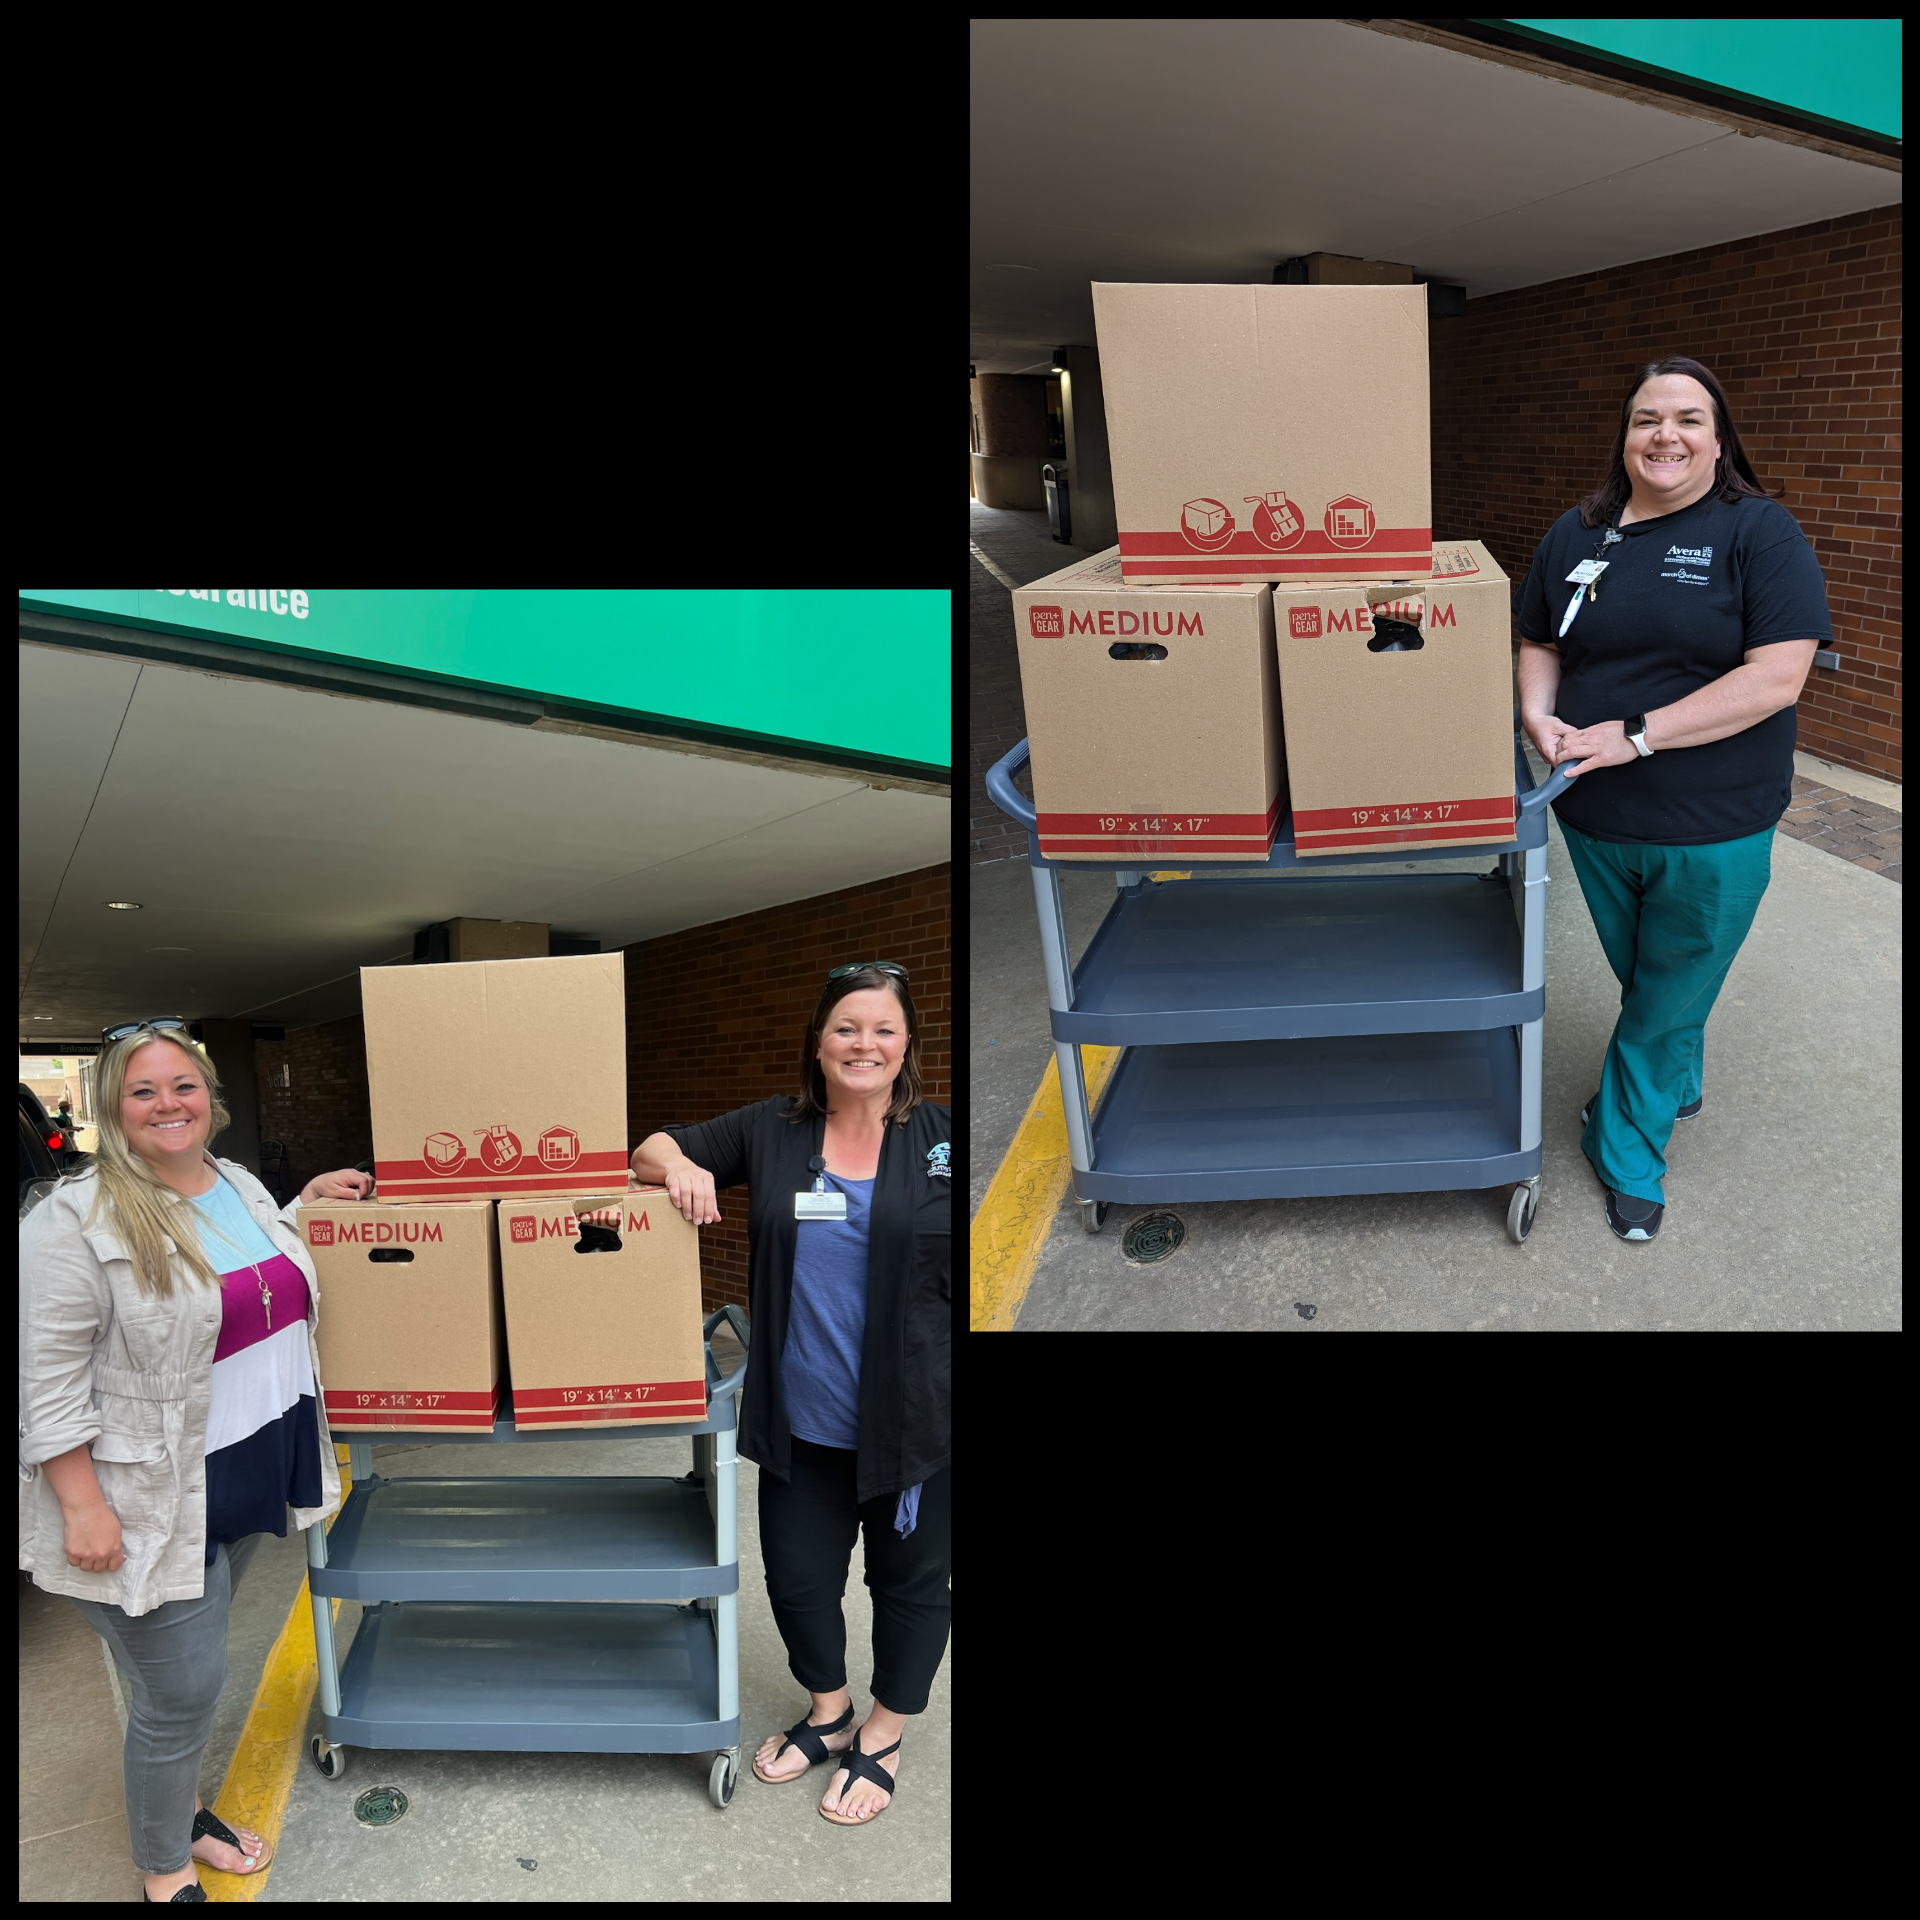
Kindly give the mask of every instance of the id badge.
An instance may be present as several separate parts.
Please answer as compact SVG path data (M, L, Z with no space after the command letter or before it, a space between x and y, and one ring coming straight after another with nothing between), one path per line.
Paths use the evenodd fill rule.
M820 1219L831 1220L843 1220L847 1218L845 1193L836 1190L825 1192L798 1191L794 1197L794 1216L796 1220Z
M1582 586L1591 586L1608 567L1610 562L1594 559L1589 559L1578 564L1566 577L1567 581Z

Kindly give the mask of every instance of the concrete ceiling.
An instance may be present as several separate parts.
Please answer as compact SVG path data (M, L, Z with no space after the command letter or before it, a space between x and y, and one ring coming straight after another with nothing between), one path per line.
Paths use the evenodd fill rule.
M455 916L541 921L613 948L950 859L949 801L933 794L871 787L856 774L796 772L52 646L21 645L21 1039L33 1045L85 1043L113 1020L159 1012L297 1026L359 1012L358 968L410 958L416 929ZM108 910L106 900L140 901L140 912Z
M1708 107L1656 106L1335 20L1009 20L972 22L971 360L980 372L1039 371L1054 344L1093 344L1092 280L1268 282L1275 262L1318 250L1406 264L1431 278L1465 284L1469 299L1898 202L1900 173L1714 123Z

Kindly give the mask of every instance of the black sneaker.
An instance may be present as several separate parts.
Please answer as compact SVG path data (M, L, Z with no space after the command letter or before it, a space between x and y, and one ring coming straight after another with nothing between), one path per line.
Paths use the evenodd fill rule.
M1695 1117L1702 1111L1703 1097L1678 1109L1677 1118L1688 1118ZM1599 1096L1597 1090L1583 1105L1580 1115L1583 1126L1588 1123L1591 1112Z
M1649 1241L1656 1237L1661 1225L1664 1209L1662 1205L1619 1193L1608 1188L1605 1202L1607 1222L1617 1236L1624 1240Z

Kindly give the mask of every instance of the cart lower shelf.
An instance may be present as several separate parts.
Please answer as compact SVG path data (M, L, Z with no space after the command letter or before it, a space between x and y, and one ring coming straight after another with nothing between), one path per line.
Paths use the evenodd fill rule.
M424 1750L681 1753L733 1748L738 1742L739 1718L720 1719L714 1616L696 1606L407 1602L368 1607L340 1675L341 1712L321 1715L326 1741L353 1747Z
M1520 1056L1515 1028L1135 1047L1124 1056L1093 1119L1093 1171L1073 1174L1079 1199L1140 1204L1484 1188L1534 1178L1542 1168L1541 1147L1520 1148Z

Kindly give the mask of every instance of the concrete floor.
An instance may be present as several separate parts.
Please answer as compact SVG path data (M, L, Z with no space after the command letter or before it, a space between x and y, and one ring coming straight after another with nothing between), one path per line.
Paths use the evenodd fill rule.
M716 1810L706 1795L710 1755L473 1754L353 1750L341 1779L326 1781L303 1752L269 1878L257 1894L262 1901L944 1901L949 1899L950 1683L945 1663L902 1748L901 1792L869 1829L838 1829L814 1811L830 1776L824 1767L779 1790L755 1780L745 1762L762 1738L791 1724L806 1707L769 1612L758 1545L756 1467L739 1466L742 1774L730 1807ZM21 1576L21 1900L141 1900L141 1883L130 1862L121 1777L122 1705L101 1644L66 1600L43 1593ZM214 1807L268 1653L303 1585L305 1537L291 1530L287 1540L264 1539L235 1598L229 1633L230 1675L200 1775L201 1798ZM684 1474L691 1461L686 1440L629 1438L513 1449L442 1446L375 1450L383 1473ZM846 1597L849 1677L859 1712L870 1705L871 1608L856 1552ZM410 1809L392 1828L370 1829L353 1819L354 1797L380 1784L404 1789ZM361 1609L342 1602L336 1630L344 1659Z
M1143 1208L1112 1207L1102 1233L1088 1236L1069 1197L1052 1223L1017 1325L1020 1330L1280 1328L1897 1328L1900 1324L1900 889L1880 874L1781 833L1774 839L1772 884L1708 1026L1704 1113L1675 1129L1662 1234L1648 1245L1621 1243L1605 1225L1600 1188L1579 1148L1579 1105L1595 1087L1620 989L1605 961L1555 821L1549 825L1542 1189L1539 1217L1522 1247L1504 1233L1509 1189L1179 1206L1187 1241L1161 1264L1127 1262L1120 1236ZM970 867L972 1208L977 1207L1041 1079L1051 1051L1030 870L1024 857ZM1035 538L1027 517L974 510L974 539L1017 578L1034 579L1066 551ZM1111 874L1063 874L1068 934L1076 959L1112 902ZM1485 871L1481 858L1419 865L1421 872Z

